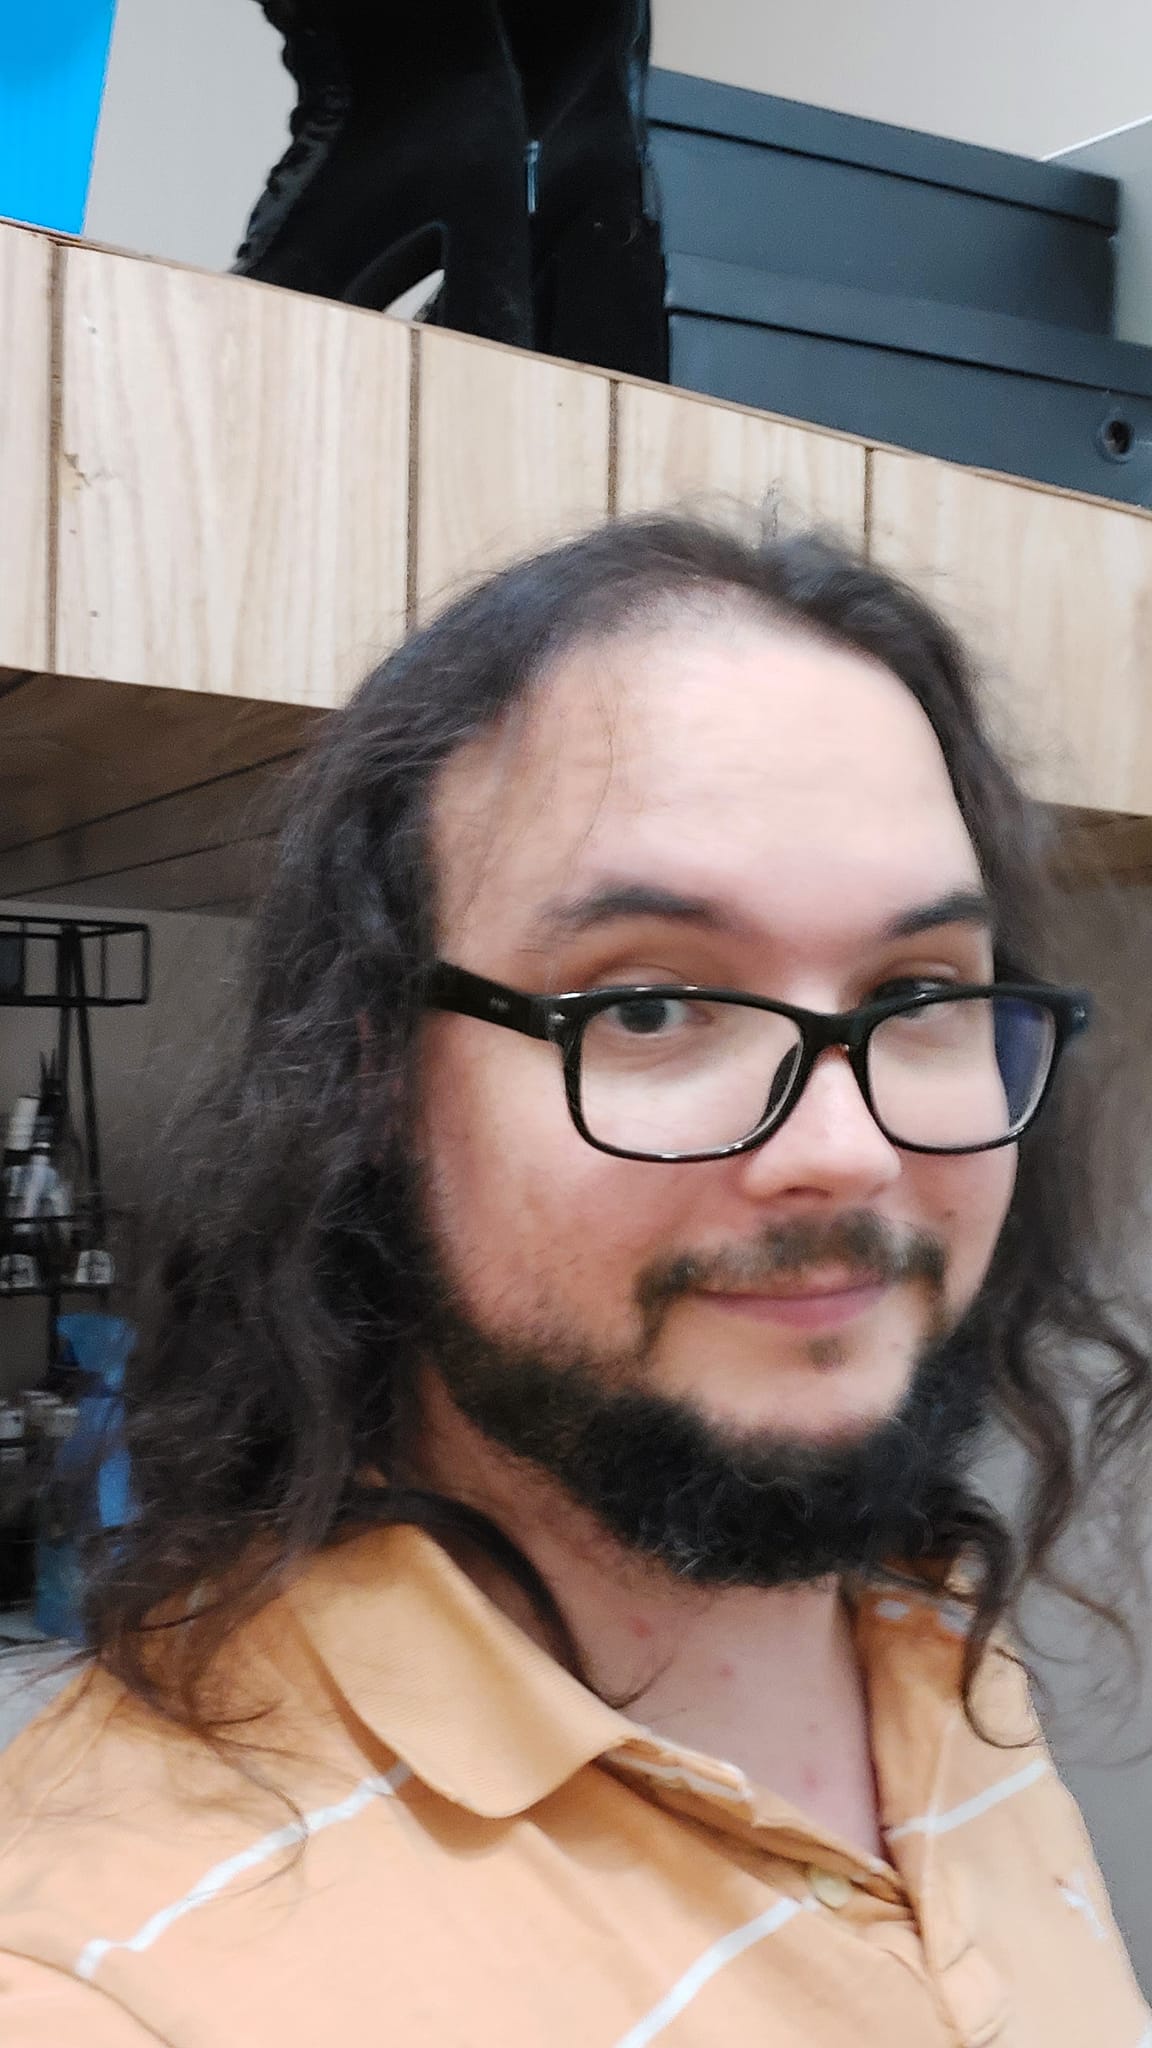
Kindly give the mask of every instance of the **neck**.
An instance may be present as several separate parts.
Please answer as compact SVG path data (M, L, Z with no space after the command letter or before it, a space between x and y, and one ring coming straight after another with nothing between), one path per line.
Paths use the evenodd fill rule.
M721 1758L870 1855L881 1853L865 1694L848 1610L836 1579L780 1588L702 1588L679 1581L666 1569L624 1550L547 1475L498 1450L460 1414L433 1373L422 1383L419 1450L406 1477L487 1515L523 1553L550 1587L578 1646L590 1679L606 1698L625 1701L633 1719L676 1744ZM532 1605L502 1573L470 1551L458 1560L491 1599L534 1639L549 1647Z

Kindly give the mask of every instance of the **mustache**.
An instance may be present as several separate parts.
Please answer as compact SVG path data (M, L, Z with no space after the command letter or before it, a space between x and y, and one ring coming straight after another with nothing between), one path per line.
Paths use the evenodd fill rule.
M683 1251L655 1261L643 1272L637 1287L637 1302L649 1323L677 1299L703 1288L753 1289L824 1266L846 1267L865 1283L919 1282L938 1295L943 1287L948 1257L943 1243L929 1233L898 1227L865 1210L827 1219L797 1218L769 1227L751 1243L704 1252Z

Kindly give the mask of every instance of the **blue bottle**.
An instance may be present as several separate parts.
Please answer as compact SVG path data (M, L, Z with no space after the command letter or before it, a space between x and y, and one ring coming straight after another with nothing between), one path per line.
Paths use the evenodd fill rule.
M36 1549L35 1625L46 1635L82 1645L80 1541L86 1533L125 1526L131 1514L127 1451L121 1435L123 1371L136 1337L134 1327L122 1317L90 1313L60 1316L58 1333L84 1377L75 1428L59 1445L42 1495Z

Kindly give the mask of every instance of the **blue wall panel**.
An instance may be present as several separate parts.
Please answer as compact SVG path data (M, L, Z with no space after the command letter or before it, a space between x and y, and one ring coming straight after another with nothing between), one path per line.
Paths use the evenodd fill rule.
M116 0L0 0L0 215L70 233L81 232Z

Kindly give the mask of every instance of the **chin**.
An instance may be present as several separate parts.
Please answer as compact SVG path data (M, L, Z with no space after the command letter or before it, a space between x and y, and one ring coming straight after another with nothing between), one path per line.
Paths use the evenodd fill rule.
M861 1442L896 1416L908 1394L915 1370L911 1356L853 1352L852 1347L829 1340L805 1347L805 1355L780 1362L758 1362L751 1370L746 1360L726 1368L713 1362L705 1372L699 1366L650 1380L650 1389L693 1404L710 1425L741 1437L763 1437L820 1447Z
M530 1342L493 1337L440 1305L435 1354L438 1375L460 1413L497 1447L554 1482L624 1547L701 1586L790 1585L928 1553L938 1526L950 1527L963 1472L984 1424L989 1396L989 1344L981 1326L926 1341L909 1317L884 1328L839 1333L836 1349L745 1332L666 1326L647 1354L575 1350L560 1330L535 1331Z

